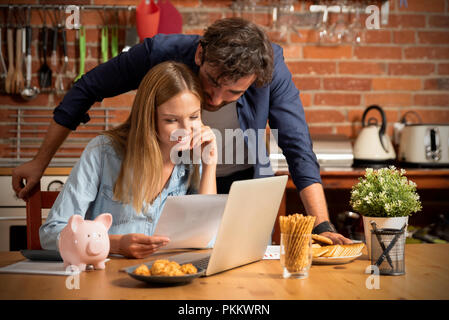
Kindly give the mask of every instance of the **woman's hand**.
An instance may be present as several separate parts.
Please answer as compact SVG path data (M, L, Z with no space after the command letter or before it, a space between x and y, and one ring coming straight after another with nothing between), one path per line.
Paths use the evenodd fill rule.
M191 146L195 152L197 150L201 152L201 158L203 165L216 165L218 157L217 147L215 134L209 126L202 125L201 128L195 129L193 131L193 136L191 142Z
M130 233L131 234L117 235L110 235L111 249L111 253L117 253L125 256L125 257L141 259L147 257L158 250L162 247L168 244L169 238L161 236L148 236L144 234Z

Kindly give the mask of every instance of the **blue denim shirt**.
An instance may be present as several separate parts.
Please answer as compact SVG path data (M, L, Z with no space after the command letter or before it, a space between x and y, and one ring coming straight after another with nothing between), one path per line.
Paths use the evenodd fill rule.
M245 131L249 129L258 130L265 130L268 120L270 128L278 130L278 144L286 158L293 181L299 191L314 183L321 183L319 164L312 148L312 142L310 136L298 90L292 80L292 76L284 61L282 48L278 45L272 44L274 52L274 69L272 82L264 87L251 86L237 101L237 111L241 129ZM81 122L85 123L90 119L87 112L93 103L101 101L105 98L115 96L136 89L147 72L154 66L164 61L171 60L183 63L190 67L193 72L198 73L199 69L194 60L196 50L201 37L196 35L169 34L171 35L158 34L152 38L145 39L143 43L134 46L128 52L122 53L105 63L101 64L87 73L79 79L54 111L54 119L58 124L74 130ZM255 146L256 163L254 173L255 178L273 175L271 167L264 142L259 140L264 137L257 136ZM248 145L248 136L244 140Z
M110 138L100 134L89 142L77 163L73 168L63 188L50 211L45 223L41 227L39 231L42 249L58 250L59 233L67 224L70 217L74 214L78 214L87 219L92 220L102 213L111 213L113 217L112 225L109 230L109 234L142 233L148 235L152 235L165 203L168 196L172 196L196 193L196 190L190 189L187 184L189 176L193 166L181 164L175 166L168 182L158 198L149 206L146 212L137 213L131 204L123 204L113 199L113 187L118 176L122 161L110 142Z

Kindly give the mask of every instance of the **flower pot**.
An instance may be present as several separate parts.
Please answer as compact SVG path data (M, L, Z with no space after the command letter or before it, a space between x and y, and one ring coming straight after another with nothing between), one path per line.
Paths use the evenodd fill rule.
M364 231L365 237L365 242L367 247L368 253L368 257L372 256L371 255L371 233L372 227L370 221L375 221L377 229L389 228L394 229L401 229L405 223L408 224L409 216L399 217L375 217L363 216Z

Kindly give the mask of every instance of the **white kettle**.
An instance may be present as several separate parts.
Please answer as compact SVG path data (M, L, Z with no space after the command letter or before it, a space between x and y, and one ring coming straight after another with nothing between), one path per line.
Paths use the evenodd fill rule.
M387 166L395 163L396 154L394 148L388 135L385 133L387 125L385 113L380 107L376 105L370 106L364 111L362 119L362 129L355 142L353 151L354 153L354 167L378 167ZM366 123L366 117L369 111L376 110L381 114L382 122L379 126L376 118L370 118Z

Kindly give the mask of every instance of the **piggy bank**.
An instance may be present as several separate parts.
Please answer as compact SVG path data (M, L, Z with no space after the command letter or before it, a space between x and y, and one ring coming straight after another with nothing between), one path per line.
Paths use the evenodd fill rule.
M64 263L64 268L70 265L74 265L81 271L85 271L87 265L93 265L95 269L105 269L105 260L109 254L110 244L108 234L108 230L112 223L112 215L108 213L102 213L94 220L84 220L82 216L75 214L71 216L66 227L61 231L59 241L59 251Z

